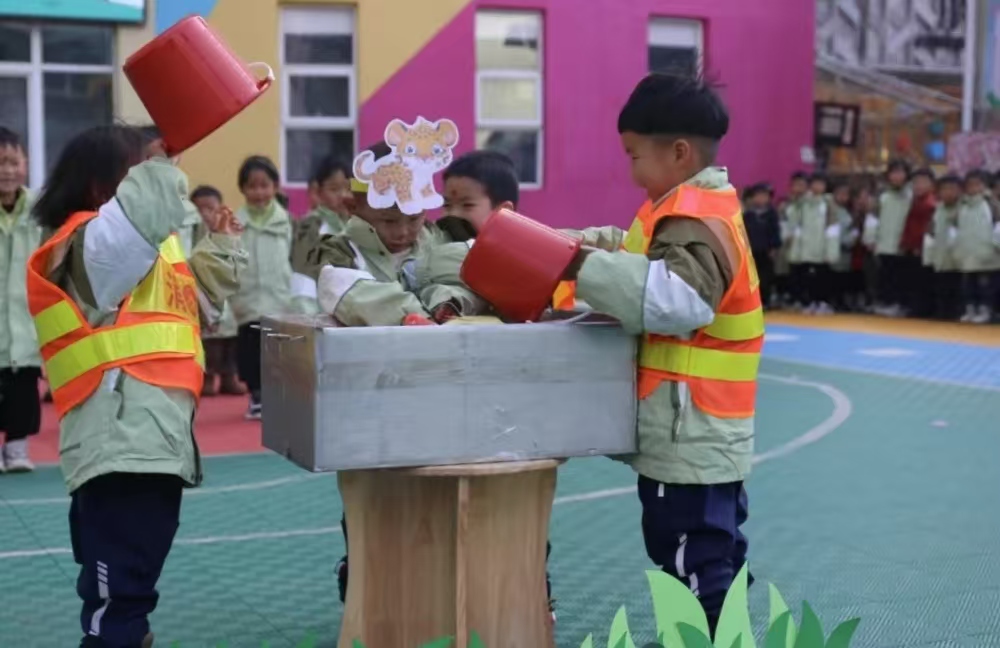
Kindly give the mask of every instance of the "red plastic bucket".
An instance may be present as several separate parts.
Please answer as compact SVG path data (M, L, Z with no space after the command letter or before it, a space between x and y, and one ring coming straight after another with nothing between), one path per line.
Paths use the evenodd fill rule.
M499 210L490 217L482 227L461 268L461 278L471 289L492 304L505 319L517 322L537 321L551 302L553 294L564 273L575 257L581 246L580 241L549 227L509 210Z
M190 16L181 20L129 57L122 68L126 76L161 133L169 153L175 155L193 146L230 120L263 94L275 79L270 67L262 63L247 64L234 54L219 35L199 16ZM256 65L267 69L265 78L259 79L250 69Z

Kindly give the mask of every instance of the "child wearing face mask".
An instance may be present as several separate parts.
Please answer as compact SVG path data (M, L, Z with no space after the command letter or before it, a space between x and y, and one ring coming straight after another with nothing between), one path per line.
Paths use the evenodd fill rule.
M292 222L287 211L278 201L279 173L273 162L264 156L251 156L242 164L238 174L238 185L246 204L235 214L244 229L241 235L243 246L249 254L249 263L239 289L231 299L230 304L238 326L239 377L246 383L250 396L246 419L261 419L261 339L259 325L262 317L291 313L293 309L291 294L292 270L290 259L292 240Z

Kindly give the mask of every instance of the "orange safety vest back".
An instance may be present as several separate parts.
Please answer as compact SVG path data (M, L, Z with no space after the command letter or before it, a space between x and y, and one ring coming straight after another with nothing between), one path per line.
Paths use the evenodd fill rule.
M113 325L92 327L66 292L48 278L53 255L62 254L74 232L96 216L96 212L80 212L75 214L29 258L27 273L28 304L38 335L38 341L55 407L60 418L88 399L100 385L105 371L120 368L133 378L152 385L189 391L197 400L200 396L204 377L204 354L200 337L199 311L196 282L186 263L182 244L175 234L161 245L159 256L149 273L123 302Z
M651 334L645 335L639 355L639 398L647 398L664 381L682 382L688 384L693 404L702 411L718 418L748 418L754 415L759 361L764 337L764 321L757 273L743 221L741 206L735 190L709 190L682 185L655 209L650 201L641 208L622 245L630 253L647 254L658 223L665 218L678 217L698 219L709 227L722 244L733 272L732 283L723 296L711 324L694 332L691 339Z

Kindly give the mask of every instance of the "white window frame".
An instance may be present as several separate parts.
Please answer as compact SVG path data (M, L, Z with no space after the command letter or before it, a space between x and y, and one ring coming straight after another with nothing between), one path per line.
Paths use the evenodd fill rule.
M544 124L545 119L544 109L545 51L544 47L545 17L543 12L535 10L480 9L477 14L492 14L531 15L537 16L539 22L538 39L538 70L510 69L480 69L476 60L475 107L477 139L479 130L497 130L537 132L536 158L537 168L536 182L520 183L520 188L527 190L539 190L543 188L545 163L544 148L545 133ZM538 119L516 120L484 118L482 114L482 98L481 85L483 80L536 80L538 88L536 112ZM478 39L478 33L474 33L474 39Z
M661 16L654 16L649 19L647 41L647 61L650 48L659 46L664 47L694 47L697 51L696 73L701 74L704 68L705 57L704 38L704 26L703 21L696 19Z
M357 38L357 14L352 6L319 5L315 6L287 5L280 7L278 36L279 40L281 124L279 150L280 161L279 166L282 186L295 189L308 187L308 182L290 182L287 176L287 130L309 130L352 131L352 150L357 150L358 132L357 79L358 45ZM314 23L321 26L333 14L345 19L352 38L352 64L286 64L285 39L290 16L295 15L302 17L311 14L325 16ZM304 117L291 115L291 77L311 77L348 78L348 115L343 117ZM345 32L317 30L310 31L297 31L292 33L303 34L340 34Z
M45 182L47 168L45 130L44 73L87 74L107 74L115 85L115 41L112 37L112 63L105 65L83 64L43 63L42 24L38 23L15 21L3 21L8 24L15 24L30 28L30 60L26 62L0 62L0 76L26 78L27 85L28 136L24 145L28 158L29 186L37 191Z

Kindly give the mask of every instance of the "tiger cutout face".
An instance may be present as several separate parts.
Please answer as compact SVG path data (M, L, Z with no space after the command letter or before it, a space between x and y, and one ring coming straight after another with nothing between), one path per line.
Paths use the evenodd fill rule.
M433 174L445 169L451 162L453 157L452 149L458 144L458 128L451 120L445 119L432 123L421 117L412 127L399 120L393 120L386 129L385 140L388 145L394 148L397 155L409 168Z

